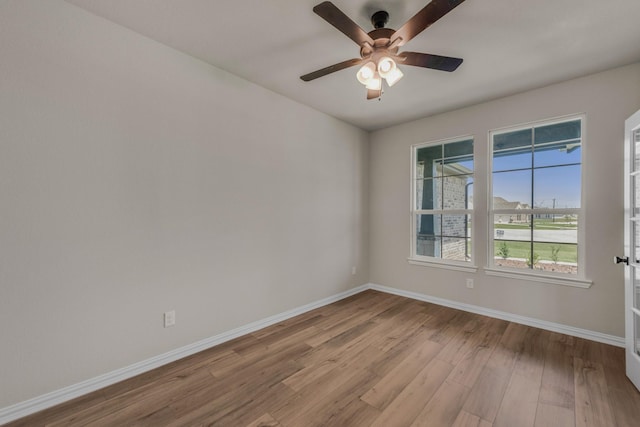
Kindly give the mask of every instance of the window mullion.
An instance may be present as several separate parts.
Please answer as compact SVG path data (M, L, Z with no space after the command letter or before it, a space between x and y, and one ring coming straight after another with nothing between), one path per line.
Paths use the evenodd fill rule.
M534 126L531 131L531 205L530 203L531 208L534 208L535 194L535 132L536 130ZM530 255L528 259L530 259L531 263L528 267L533 270L534 264L533 260L534 258L534 216L530 214L529 216L530 228Z

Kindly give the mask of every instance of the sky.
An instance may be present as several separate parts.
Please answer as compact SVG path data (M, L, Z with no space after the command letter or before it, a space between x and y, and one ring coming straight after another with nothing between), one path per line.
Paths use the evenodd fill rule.
M531 169L532 163L532 153L527 153L494 158L492 179L493 183L493 195L501 197L512 202L517 201L523 203L531 204L531 187L533 178L534 194L533 207L553 208L555 198L555 208L580 208L581 180L581 149L577 148L569 153L557 149L538 152L534 155L533 174Z

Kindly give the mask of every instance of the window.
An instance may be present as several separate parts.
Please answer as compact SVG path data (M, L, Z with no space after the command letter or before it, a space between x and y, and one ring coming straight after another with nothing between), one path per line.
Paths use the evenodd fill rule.
M412 208L411 213L412 229L411 261L433 262L454 265L469 266L472 260L471 225L473 208L472 203L472 194L474 171L473 148L473 138L467 137L412 146Z
M583 219L582 213L581 188L583 117L573 117L529 126L490 132L491 151L490 222L489 268L553 276L581 277L581 261L580 232Z

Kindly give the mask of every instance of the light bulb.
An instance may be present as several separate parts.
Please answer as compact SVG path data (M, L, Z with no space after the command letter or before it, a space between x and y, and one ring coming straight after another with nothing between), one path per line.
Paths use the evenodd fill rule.
M389 73L394 72L392 71L396 69L396 63L389 57L384 57L379 60L378 65L378 70L381 76L385 78L386 78Z
M368 80L366 84L366 88L372 90L381 90L382 86L382 80L380 76L376 71L373 76Z
M370 79L374 77L376 68L374 63L370 61L360 68L356 75L358 81L364 85L367 85Z
M387 83L390 87L392 86L400 80L403 76L404 75L400 69L396 67L391 71L387 74L385 78Z

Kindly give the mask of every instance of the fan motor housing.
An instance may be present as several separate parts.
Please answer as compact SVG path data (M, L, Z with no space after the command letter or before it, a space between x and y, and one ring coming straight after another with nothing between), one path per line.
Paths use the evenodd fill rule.
M389 19L389 15L388 12L384 11L377 11L372 15L371 20L372 23L375 29L385 28L383 27L388 23Z
M398 52L398 47L394 47L390 49L388 47L390 43L390 39L395 32L395 30L388 28L381 28L370 31L368 34L374 41L373 47L367 44L361 47L360 55L364 58L370 56L375 53L386 53L394 55Z

